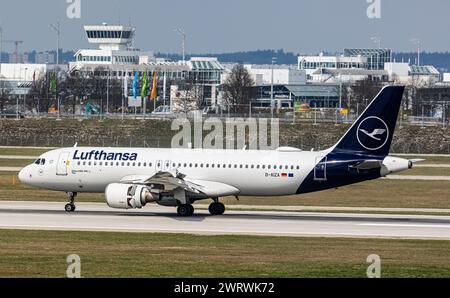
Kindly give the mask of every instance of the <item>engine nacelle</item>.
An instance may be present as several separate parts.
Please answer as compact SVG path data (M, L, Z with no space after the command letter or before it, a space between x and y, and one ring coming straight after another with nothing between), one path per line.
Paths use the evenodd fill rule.
M148 203L155 202L159 200L159 195L151 192L151 188L144 185L128 184L114 183L108 185L105 191L105 195L106 201L109 207L119 209L132 209L141 208Z
M389 156L384 159L383 164L380 171L380 175L383 177L387 176L387 175L407 170L412 168L413 166L413 162L409 160L396 157L393 157Z

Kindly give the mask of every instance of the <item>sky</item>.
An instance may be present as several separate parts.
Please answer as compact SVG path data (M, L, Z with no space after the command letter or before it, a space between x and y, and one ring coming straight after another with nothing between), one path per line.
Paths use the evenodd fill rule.
M39 0L0 0L0 25L3 29L4 39L15 40L23 40L22 50L34 49L42 51L56 48L56 34L50 29L49 24L60 21L62 30L61 47L66 50L76 50L82 48L93 48L87 42L82 25L91 24L132 24L136 29L136 38L135 45L142 50L167 53L181 53L181 38L173 31L180 26L187 33L186 53L221 53L262 49L279 49L302 54L311 54L323 51L332 52L340 52L346 47L377 47L370 37L381 37L381 45L397 51L413 51L418 48L410 39L420 39L423 49L427 51L450 51L450 1L445 0L232 0ZM67 9L72 1L79 1L81 7L80 18L68 18ZM6 44L3 50L13 52L13 44ZM369 19L367 11L370 5L371 14ZM382 10L376 9L379 2Z

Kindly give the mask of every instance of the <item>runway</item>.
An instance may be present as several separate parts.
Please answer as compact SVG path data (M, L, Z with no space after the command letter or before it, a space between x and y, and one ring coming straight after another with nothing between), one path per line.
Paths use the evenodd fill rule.
M77 203L77 212L70 214L63 211L64 203L30 202L0 202L0 229L93 231L124 232L177 233L183 233L205 235L244 235L289 236L340 237L391 238L420 239L450 239L450 216L378 215L287 212L253 211L229 211L223 216L214 217L209 215L206 210L196 210L196 214L190 218L182 218L177 216L174 208L168 208L152 205L140 210L123 211L111 209L104 204L92 203Z

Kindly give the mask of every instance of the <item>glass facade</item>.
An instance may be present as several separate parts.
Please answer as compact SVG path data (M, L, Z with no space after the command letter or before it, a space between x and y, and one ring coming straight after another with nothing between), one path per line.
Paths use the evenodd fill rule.
M121 39L121 38L125 39L129 39L131 36L132 31L127 31L107 30L88 30L86 31L88 38L93 39Z
M77 61L81 61L98 62L111 62L111 57L109 56L92 56L78 55L77 57Z
M368 69L373 70L384 70L384 64L392 62L392 51L389 49L344 49L344 56L356 57L358 56L367 57L367 65Z

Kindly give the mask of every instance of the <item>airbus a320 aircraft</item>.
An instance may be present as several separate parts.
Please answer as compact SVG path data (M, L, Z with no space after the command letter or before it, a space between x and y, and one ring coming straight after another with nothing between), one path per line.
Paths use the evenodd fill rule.
M218 199L227 196L284 196L315 192L379 178L389 174L409 169L413 166L413 161L388 156L404 90L402 86L388 86L383 88L354 124L334 146L326 150L307 152L294 148L286 147L271 151L233 150L120 148L65 148L51 151L44 154L33 164L26 167L19 173L20 180L25 184L44 189L67 192L70 202L64 207L67 212L75 211L75 200L77 193L86 192L105 193L106 203L113 208L126 209L141 208L150 203L155 202L160 205L177 207L177 211L180 216L190 216L194 214L193 203L198 200L212 199L209 211L212 215L222 215L225 211L225 207Z

